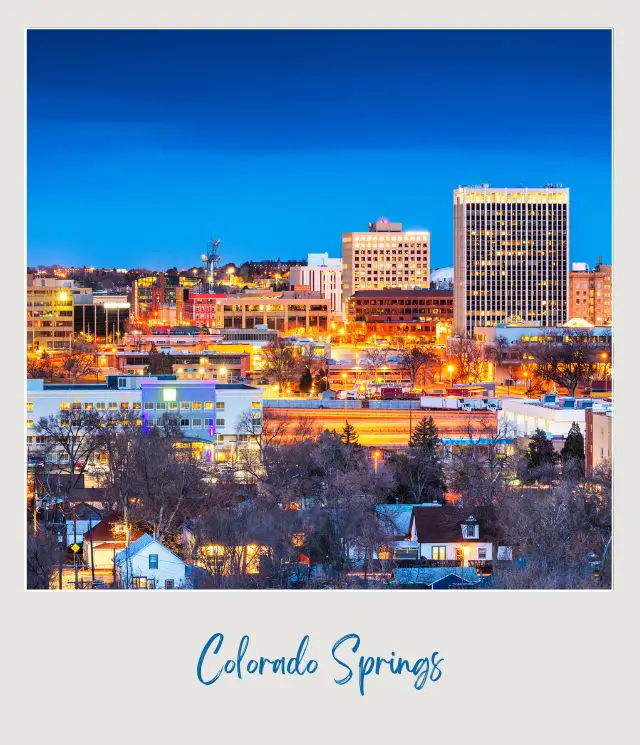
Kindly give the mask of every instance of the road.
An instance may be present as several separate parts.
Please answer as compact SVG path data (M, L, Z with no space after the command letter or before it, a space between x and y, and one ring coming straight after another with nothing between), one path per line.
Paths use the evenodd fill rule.
M335 409L265 408L265 412L275 418L285 418L293 422L310 421L316 430L328 429L342 433L346 420L355 427L362 445L383 447L406 446L408 442L411 420L413 428L422 417L432 416L441 437L450 437L467 435L471 425L477 437L488 430L494 435L497 427L497 416L495 412L427 411L417 409L410 412L409 410Z

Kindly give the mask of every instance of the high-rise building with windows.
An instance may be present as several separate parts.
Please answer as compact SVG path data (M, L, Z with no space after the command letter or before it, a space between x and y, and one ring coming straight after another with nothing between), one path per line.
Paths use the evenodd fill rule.
M392 223L385 219L369 224L368 232L354 232L344 233L342 239L343 283L343 298L345 303L358 290L411 289L428 289L430 285L430 233L426 231L403 231L401 223Z
M528 322L541 326L554 327L567 321L568 305L569 244L569 189L556 186L540 188L492 188L485 184L479 186L465 186L454 189L454 332L471 337L475 326L493 326L504 323Z

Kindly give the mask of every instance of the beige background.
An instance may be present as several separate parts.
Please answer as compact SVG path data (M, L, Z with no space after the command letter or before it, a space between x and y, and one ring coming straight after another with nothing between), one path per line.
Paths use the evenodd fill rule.
M638 564L634 550L638 543L637 434L636 327L638 259L637 214L638 23L630 11L622 12L622 3L608 2L596 16L584 2L538 2L518 16L513 2L458 2L419 12L415 2L382 6L328 1L308 12L302 3L243 2L218 13L207 3L180 2L167 11L158 3L118 2L14 2L0 25L3 88L2 153L4 356L1 375L5 410L2 430L4 557L3 668L9 716L2 724L11 742L136 742L219 741L241 743L439 742L449 740L474 743L626 742L632 738L637 681L631 658L637 651ZM24 447L21 436L24 411L24 175L23 171L24 27L160 26L457 27L462 21L467 26L615 27L615 240L616 390L615 591L599 593L557 592L371 592L25 593L24 588ZM208 688L196 682L196 661L207 638L218 630L226 634L225 650L232 651L243 632L252 634L252 651L269 656L293 653L303 633L311 634L310 652L321 665L314 677L225 679ZM336 639L349 631L361 633L365 653L416 656L438 650L444 658L442 680L416 692L407 677L369 678L366 697L360 697L355 685L336 687L330 649ZM533 60L505 60L505 64L528 64Z

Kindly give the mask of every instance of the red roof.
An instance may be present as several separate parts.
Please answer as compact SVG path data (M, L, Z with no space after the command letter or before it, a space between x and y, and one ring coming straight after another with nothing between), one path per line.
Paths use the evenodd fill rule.
M121 527L124 521L122 513L113 512L103 518L92 530L92 539L94 542L110 542L116 544L124 543L125 537ZM130 541L134 542L146 532L134 524L131 527ZM83 536L83 540L89 541L91 538L88 530Z

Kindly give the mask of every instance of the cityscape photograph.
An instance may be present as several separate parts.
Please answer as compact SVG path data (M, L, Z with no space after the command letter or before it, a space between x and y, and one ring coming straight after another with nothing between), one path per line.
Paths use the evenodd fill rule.
M607 590L613 586L612 436L614 378L612 240L612 33L603 30L31 30L27 31L25 586L34 590L458 590Z

